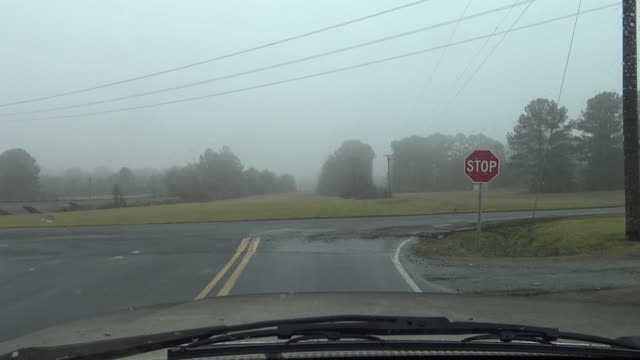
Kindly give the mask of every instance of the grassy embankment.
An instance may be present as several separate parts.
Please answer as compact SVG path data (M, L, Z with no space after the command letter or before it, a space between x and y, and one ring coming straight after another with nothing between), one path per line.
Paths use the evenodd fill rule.
M475 240L475 231L464 231L453 234L441 239L425 239L416 244L415 249L418 254L431 257L484 257L488 258L513 257L581 256L640 256L640 242L630 242L624 240L624 215L604 215L549 221L544 221L533 224L509 224L490 227L481 235L481 249L476 251Z
M40 215L20 215L0 216L0 227L67 226L90 225L174 223L245 220L284 219L326 217L405 215L472 211L476 209L477 194L472 192L442 192L438 193L408 193L396 194L392 199L353 200L296 193L260 196L214 202L165 205L56 213L56 220L52 223L43 222ZM538 201L538 209L581 208L590 207L621 206L623 202L623 192L592 192L585 193L541 194ZM535 197L527 192L497 191L487 191L483 201L485 211L520 210L532 209Z

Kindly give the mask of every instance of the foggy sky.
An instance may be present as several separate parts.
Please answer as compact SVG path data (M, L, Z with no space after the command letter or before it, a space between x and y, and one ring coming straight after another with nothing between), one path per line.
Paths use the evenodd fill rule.
M442 50L317 78L208 99L139 110L69 119L33 120L41 117L81 113L153 103L229 90L327 70L448 43L454 25L270 71L171 92L107 104L37 115L1 116L0 151L21 146L37 158L44 170L53 171L76 166L88 169L104 166L116 169L122 166L163 168L192 161L208 147L230 146L245 165L291 173L300 179L315 177L327 156L345 139L357 138L372 145L376 153L375 172L380 175L392 140L415 134L481 132L503 142L528 101L538 97L557 98L574 19L569 19L509 34L453 104L445 106L470 74L461 77L462 70L472 61L473 69L500 38L496 35L480 55L474 57L484 40L448 48L434 74ZM33 98L101 84L199 61L341 22L403 4L410 0L344 1L247 0L229 1L132 1L2 1L0 5L0 80L0 103ZM92 101L201 80L306 56L459 17L469 0L432 0L416 6L270 48L168 74L105 89L26 104L0 108L0 113L34 110ZM621 91L621 6L580 16L561 103L568 108L570 119L578 116L587 99L601 91ZM579 0L536 0L518 22L522 25L575 12ZM505 15L505 11L460 23L452 41L491 33ZM467 15L517 1L471 0ZM506 30L523 10L521 5L511 11L499 29ZM620 1L583 0L582 10Z

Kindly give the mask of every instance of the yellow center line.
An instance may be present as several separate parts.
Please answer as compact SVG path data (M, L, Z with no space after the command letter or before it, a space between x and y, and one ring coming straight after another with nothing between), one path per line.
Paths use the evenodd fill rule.
M218 293L217 296L226 296L228 295L238 279L240 275L257 249L259 244L260 240L259 238L255 238L251 244L247 252L227 281Z
M206 297L208 294L223 277L240 255L245 249L249 241L249 238L244 238L241 242L233 256L231 258L224 266L214 277L209 283L193 300L200 300Z

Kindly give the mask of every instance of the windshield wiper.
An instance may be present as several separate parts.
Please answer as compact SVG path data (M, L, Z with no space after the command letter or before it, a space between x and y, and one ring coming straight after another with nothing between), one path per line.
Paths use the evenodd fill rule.
M463 339L463 343L481 340L496 339L503 342L520 341L525 341L549 344L559 339L574 340L616 347L638 349L637 345L628 342L583 334L560 332L557 328L537 327L520 325L496 323L466 322L452 322L444 317L366 317L360 320L340 320L332 318L326 321L320 321L308 322L302 319L295 323L278 324L274 328L233 332L198 340L170 350L174 355L195 348L235 341L264 338L274 338L288 340L288 343L298 342L313 339L339 340L347 338L356 338L374 341L384 341L376 336L421 335L459 335L480 334L480 335Z
M31 348L17 350L17 357L10 353L0 357L14 360L38 358L39 359L112 359L167 348L169 358L184 358L216 355L218 350L224 350L226 354L238 354L253 350L259 352L259 347L226 343L248 339L275 338L288 341L277 345L288 347L300 345L311 339L326 339L330 340L355 339L363 340L367 343L386 344L379 336L414 335L491 335L498 338L517 340L519 334L521 339L537 339L541 342L551 343L559 339L566 339L606 345L616 348L640 350L640 344L636 343L636 338L626 339L610 339L587 335L561 332L557 329L508 324L471 322L452 322L444 317L411 317L348 315L301 318L258 322L238 325L212 327L80 344L51 347ZM347 344L355 341L341 342L337 341L331 344ZM466 340L473 341L473 337Z
M282 323L268 329L263 329L233 332L195 341L180 347L182 349L193 348L233 341L273 337L279 339L299 341L295 337L319 336L331 340L339 340L346 337L365 336L432 335L499 334L506 332L533 334L549 341L556 340L559 333L559 329L506 324L467 322L450 322L446 317L393 317L382 316L374 317L343 319L330 318L325 320L311 322L301 319L294 323Z

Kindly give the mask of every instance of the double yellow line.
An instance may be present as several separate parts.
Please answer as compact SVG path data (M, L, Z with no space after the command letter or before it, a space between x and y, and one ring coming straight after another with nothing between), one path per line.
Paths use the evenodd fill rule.
M219 291L216 296L227 296L237 281L240 275L256 251L260 242L260 238L244 238L231 258L198 295L193 300L200 300L206 297L211 291L225 275L244 251L248 248L241 261L229 277L226 282Z

